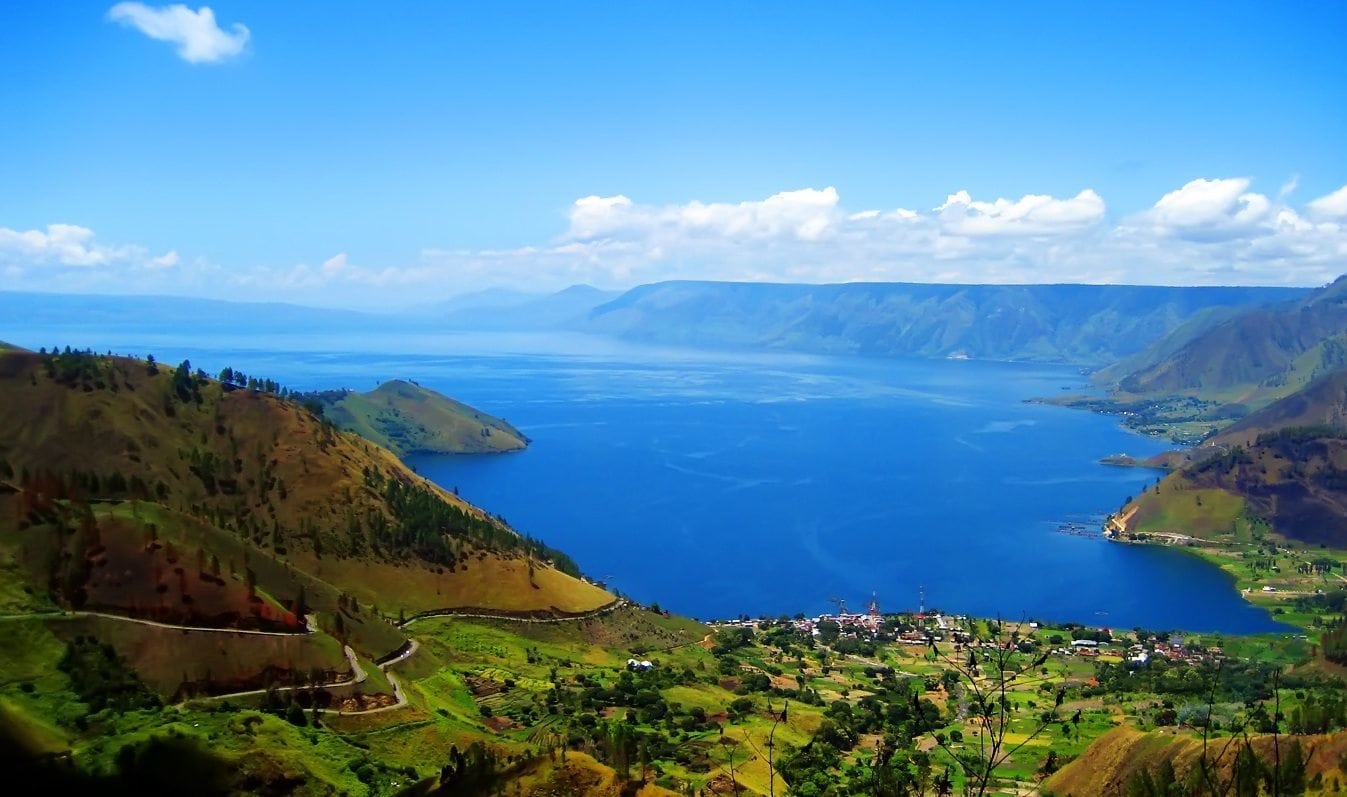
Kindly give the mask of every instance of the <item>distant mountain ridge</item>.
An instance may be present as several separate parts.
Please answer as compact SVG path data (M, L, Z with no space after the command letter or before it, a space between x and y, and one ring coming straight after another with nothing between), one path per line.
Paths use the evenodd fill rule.
M696 346L751 347L872 356L951 357L1103 365L1134 353L1203 312L1219 308L1247 308L1298 299L1308 291L1291 288L1196 287L1088 285L975 285L895 283L855 283L823 285L704 282L667 282L637 287L592 310L580 329L636 340Z
M510 331L525 331L567 328L579 325L592 310L620 296L621 292L603 290L587 285L574 285L555 293L539 294L494 289L466 295L417 309L414 315L421 316L439 325L452 329Z
M614 336L630 341L717 348L754 348L881 357L958 358L1064 363L1100 368L1143 353L1150 345L1170 354L1181 346L1161 343L1168 334L1195 337L1250 309L1304 300L1310 289L1253 287L1181 287L1109 285L979 285L900 283L794 284L713 282L665 282L639 286L619 294L580 284L548 295L492 290L396 312L363 312L274 304L242 303L175 297L74 295L0 292L0 336L21 339L35 329L87 339L87 328L113 327L128 333L159 333L177 326L240 334L279 334L337 330L343 333L431 333L439 331L571 331Z

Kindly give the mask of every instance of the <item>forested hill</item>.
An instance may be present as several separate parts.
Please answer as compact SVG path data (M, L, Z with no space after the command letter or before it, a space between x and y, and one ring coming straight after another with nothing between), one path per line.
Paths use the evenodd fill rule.
M350 391L325 391L306 395L305 399L316 402L322 406L324 416L339 426L376 442L400 455L412 453L494 453L521 450L528 445L528 437L507 422L412 382L393 379L366 393Z
M579 580L576 566L564 555L513 531L500 521L413 473L389 450L329 423L271 380L234 373L228 382L208 377L185 362L175 366L68 350L58 354L11 350L0 355L0 481L20 502L20 523L56 522L69 501L158 507L137 513L138 522L158 512L179 525L224 533L231 541L220 557L238 556L282 562L287 572L309 572L361 599L412 612L456 606L523 610L586 610L612 599L606 593Z
M1204 311L1220 308L1246 308L1299 299L1305 290L1276 288L1123 286L1093 285L976 285L869 283L818 285L703 282L667 282L637 287L592 311L581 328L643 341L699 346L750 347L877 356L956 357L1104 365L1135 353Z

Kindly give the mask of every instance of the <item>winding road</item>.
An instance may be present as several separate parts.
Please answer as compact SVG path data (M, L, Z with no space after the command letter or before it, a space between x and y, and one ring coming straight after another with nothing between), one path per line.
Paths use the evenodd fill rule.
M482 619L501 620L513 622L541 624L557 623L589 619L610 613L629 604L626 599L618 599L586 612L553 617L522 617L505 613L491 613L475 609L469 610L449 609L435 610L416 615L398 624L399 628L405 628L422 620L445 617L468 619Z
M16 614L0 615L0 621L6 621L40 619L77 619L83 617L98 617L171 630L270 636L295 636L315 633L317 629L313 621L312 615L306 616L306 629L293 631L266 631L262 630L178 625L123 615L94 611L71 610L67 611L35 612L24 614Z
M82 617L97 617L171 630L223 634L291 637L316 633L318 629L313 612L305 615L306 627L304 631L270 631L177 625L110 613L72 610L11 615L0 615L0 621L40 619L74 619ZM546 624L589 619L607 614L628 605L627 599L618 599L588 612L558 617L523 617L502 613L489 613L478 610L445 609L417 615L397 625L403 629L421 620L443 617L498 620L523 623ZM393 704L371 708L329 712L342 716L382 713L407 707L409 702L402 684L388 668L408 659L419 650L420 642L408 636L408 649L393 658L377 666L389 681L395 698ZM343 652L351 668L351 677L320 684L272 687L278 692L309 688L324 689L358 685L366 681L368 675L361 665L353 649L348 645L343 645ZM193 698L177 703L179 707L195 701L217 701L234 698L264 695L269 691L263 688Z

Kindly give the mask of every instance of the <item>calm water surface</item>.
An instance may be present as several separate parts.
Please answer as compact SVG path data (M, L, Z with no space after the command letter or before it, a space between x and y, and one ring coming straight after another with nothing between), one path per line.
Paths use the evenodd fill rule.
M823 612L835 596L860 609L873 593L887 609L915 608L923 587L928 605L965 613L1080 621L1099 625L1241 632L1284 630L1266 614L1242 602L1223 573L1178 550L1114 544L1058 531L1065 521L1091 525L1160 474L1099 465L1100 456L1123 452L1145 456L1165 446L1127 432L1107 417L1024 402L1082 384L1075 369L960 361L896 361L765 354L725 354L639 347L579 337L447 336L401 340L326 335L272 342L287 351L268 351L255 339L196 341L180 336L128 339L97 330L85 338L98 349L155 353L162 362L188 358L211 373L228 364L303 389L343 386L365 389L386 378L410 378L512 421L535 441L524 453L482 457L418 456L411 461L420 472L571 554L589 574L638 599L697 617ZM36 347L50 335L10 335Z

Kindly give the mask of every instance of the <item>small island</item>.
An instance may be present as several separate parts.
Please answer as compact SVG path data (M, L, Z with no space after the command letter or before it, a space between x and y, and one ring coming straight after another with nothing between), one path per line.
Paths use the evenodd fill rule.
M333 390L307 394L306 399L321 406L324 417L343 429L354 432L391 450L401 457L415 453L439 453L460 454L501 453L522 450L531 442L523 433L505 421L410 381L391 380L366 393L349 390Z

